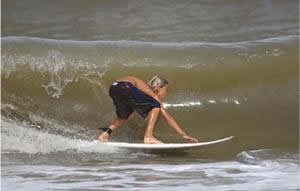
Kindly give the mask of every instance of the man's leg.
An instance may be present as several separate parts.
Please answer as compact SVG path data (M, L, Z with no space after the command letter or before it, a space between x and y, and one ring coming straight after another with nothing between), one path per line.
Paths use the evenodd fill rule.
M109 128L113 131L117 129L117 128L123 124L128 121L132 121L134 118L134 113L133 113L127 118L129 119L122 119L118 118L107 128ZM107 142L109 138L109 134L105 132L103 132L98 138L99 140L103 142Z
M148 122L147 127L144 138L144 143L147 144L160 144L164 143L160 141L153 136L153 130L155 126L160 110L160 108L155 108L150 111L148 115Z
M109 128L113 131L116 129L126 121L127 120L118 118L107 128ZM106 132L104 132L97 138L102 142L107 142L109 138L110 135Z

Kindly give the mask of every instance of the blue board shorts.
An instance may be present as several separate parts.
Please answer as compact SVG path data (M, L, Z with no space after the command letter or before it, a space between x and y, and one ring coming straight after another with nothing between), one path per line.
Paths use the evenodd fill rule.
M130 82L126 82L122 81L124 82L114 82L111 86L109 90L109 94L112 99L114 104L116 108L116 113L119 119L128 119L129 116L135 111L137 111L142 117L146 119L148 114L152 109L161 107L159 102L152 97L146 94L137 88L132 84Z

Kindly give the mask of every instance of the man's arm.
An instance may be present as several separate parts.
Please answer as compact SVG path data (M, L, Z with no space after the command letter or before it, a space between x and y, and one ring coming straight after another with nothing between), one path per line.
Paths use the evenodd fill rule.
M176 121L165 109L161 108L161 112L163 116L163 117L167 123L170 127L174 128L177 133L182 136L182 138L188 141L193 142L198 142L198 140L197 139L186 135L186 134L180 127Z

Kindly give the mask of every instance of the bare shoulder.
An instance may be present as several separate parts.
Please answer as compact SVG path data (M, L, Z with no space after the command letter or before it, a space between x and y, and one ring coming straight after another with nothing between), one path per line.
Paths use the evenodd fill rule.
M132 83L134 85L138 85L136 84L140 83L141 80L133 76L126 76L124 77L119 79L118 81L124 81Z

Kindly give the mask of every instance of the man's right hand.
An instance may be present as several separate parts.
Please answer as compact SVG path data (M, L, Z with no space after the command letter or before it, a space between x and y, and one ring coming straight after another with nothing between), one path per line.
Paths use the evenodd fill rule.
M187 141L192 142L190 143L195 143L199 142L198 139L185 135L183 135L185 136L181 137Z

